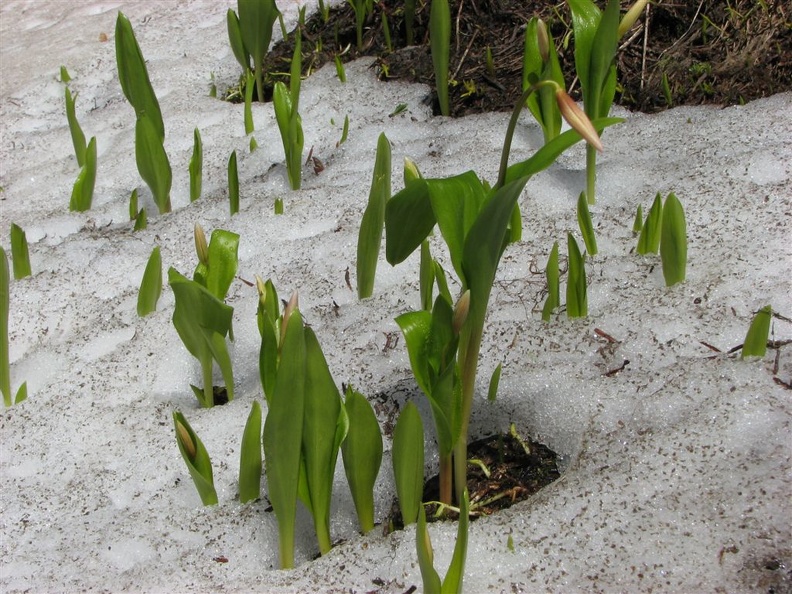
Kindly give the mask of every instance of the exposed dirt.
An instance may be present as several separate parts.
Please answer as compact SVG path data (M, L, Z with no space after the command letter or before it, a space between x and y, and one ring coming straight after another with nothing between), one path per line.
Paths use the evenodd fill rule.
M789 7L783 0L703 0L691 2L658 1L652 4L622 41L617 59L619 87L616 102L632 110L651 112L682 104L736 104L792 89L792 40ZM574 97L579 90L574 74L574 45L569 10L565 2L548 3L537 0L450 0L452 20L450 112L455 116L492 111L511 111L520 94L525 22L538 15L546 21L556 45L568 88ZM316 12L303 27L303 62L304 76L339 56L343 62L363 56L377 56L376 67L381 80L403 79L434 85L428 42L429 2L416 1L415 46L406 46L403 0L382 0L365 21L362 50L357 49L354 12L348 2L331 10L327 22ZM271 73L265 85L268 99L275 80L286 80L293 51L293 35L274 46L266 61L266 71ZM383 24L384 14L389 26L391 46L387 47ZM433 102L438 113L434 92L427 100Z

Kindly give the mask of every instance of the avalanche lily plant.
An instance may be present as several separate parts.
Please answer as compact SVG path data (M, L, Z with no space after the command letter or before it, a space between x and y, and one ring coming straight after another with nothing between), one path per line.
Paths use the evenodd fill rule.
M519 236L518 198L531 176L547 167L567 148L582 138L599 150L603 149L594 125L555 81L546 80L533 83L519 100L510 120L503 148L498 181L491 189L472 171L445 179L413 179L386 204L386 259L393 265L403 261L422 244L437 223L450 254L451 261L461 287L461 296L454 304L448 293L441 290L431 309L407 313L397 319L405 338L413 372L419 385L430 401L440 449L440 500L450 505L453 489L457 501L462 502L466 486L467 436L473 400L479 355L490 293L501 256L507 245ZM528 160L508 166L511 142L522 107L531 95L543 88L553 88L560 112L573 128L561 134L541 148ZM597 121L600 128L616 123L616 119Z

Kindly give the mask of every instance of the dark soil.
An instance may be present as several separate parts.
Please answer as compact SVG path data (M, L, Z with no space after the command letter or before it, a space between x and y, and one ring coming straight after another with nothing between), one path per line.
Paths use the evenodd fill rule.
M560 477L557 465L557 455L543 444L523 439L513 431L508 434L491 436L472 442L468 447L468 488L471 506L471 518L488 515L526 499ZM458 515L455 511L441 510L437 504L426 504L439 500L439 478L435 475L424 484L423 500L428 521L443 519L456 519ZM397 502L394 501L390 518L385 527L386 531L404 527Z
M651 4L630 32L622 38L617 60L619 88L615 102L629 109L651 112L682 104L737 104L792 89L792 35L790 31L791 11L784 0L724 0L676 1L660 0ZM521 74L525 24L532 16L540 16L547 24L554 39L570 93L576 98L580 88L574 76L574 43L569 12L566 2L545 2L538 0L450 0L452 20L450 72L450 99L452 116L493 111L511 111L521 92ZM363 56L376 56L375 67L381 80L400 79L434 85L427 30L430 3L417 0L415 23L415 45L407 47L403 19L403 0L382 0L365 22L362 51L357 50L354 12L348 2L332 9L326 23L317 12L304 23L302 44L304 76L339 57L345 62ZM268 100L275 80L286 80L293 51L293 35L274 46L265 63L265 70L270 73L264 89ZM390 51L386 45L382 16L386 15L392 44ZM433 102L438 113L434 92L427 100ZM487 52L493 57L488 67Z

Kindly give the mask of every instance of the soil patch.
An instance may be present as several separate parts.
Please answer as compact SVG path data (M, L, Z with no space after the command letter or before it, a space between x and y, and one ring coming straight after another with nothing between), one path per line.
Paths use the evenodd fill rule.
M790 9L782 0L735 0L728 4L718 0L702 0L698 2L660 2L653 3L621 42L617 61L619 86L615 102L631 110L653 112L681 104L737 104L792 89L792 37L789 33ZM574 40L567 3L533 0L450 0L452 27L450 67L450 102L453 117L492 111L511 111L521 92L521 73L525 23L534 16L540 16L547 24L554 39L570 93L578 99L579 87L574 77ZM348 3L331 9L326 22L317 11L303 26L303 71L304 77L338 56L344 62L364 56L376 56L375 66L381 80L401 79L434 86L428 39L429 2L416 1L414 45L407 46L402 0L382 0L365 21L362 48L357 48L354 12ZM286 82L294 47L292 35L275 45L265 60L265 97L269 100L275 80ZM438 112L434 91L428 98ZM386 21L391 43L386 43Z

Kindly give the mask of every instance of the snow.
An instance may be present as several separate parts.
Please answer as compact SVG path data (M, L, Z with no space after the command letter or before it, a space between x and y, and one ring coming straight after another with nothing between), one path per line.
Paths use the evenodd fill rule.
M402 157L412 157L426 176L450 175L471 169L494 181L507 114L490 114L457 120L430 117L424 86L377 82L367 59L347 66L347 84L338 82L332 64L304 81L301 108L307 145L326 167L318 176L305 167L302 191L290 192L271 104L253 106L259 150L248 153L241 107L207 97L212 72L220 90L234 83L239 73L224 31L227 2L50 2L6 1L0 7L0 229L17 222L28 234L34 277L12 282L9 328L12 384L28 381L30 400L0 412L0 586L4 592L99 591L184 592L402 592L421 583L412 530L361 537L339 462L330 532L340 544L319 560L309 515L298 516L297 570L285 572L277 568L277 525L264 500L242 506L236 500L239 441L252 399L262 399L257 370L256 290L242 282L232 284L236 342L231 346L237 397L226 406L200 410L188 384L200 382L200 369L181 343L171 323L173 296L166 286L156 312L142 320L135 313L138 286L151 248L160 245L164 264L188 273L194 265L193 224L240 233L240 278L272 278L282 296L298 289L302 311L318 335L337 383L349 382L378 403L382 425L411 397L426 416L429 409L413 384L403 343L385 351L385 334L399 331L392 318L418 305L416 259L392 269L382 261L373 298L359 303L344 281L347 267L354 278L356 236L371 180L377 136L384 131L393 144L394 188L400 187ZM590 312L585 320L540 321L544 264L554 241L577 229L574 205L584 179L583 148L576 146L530 183L523 197L524 241L506 251L493 293L471 432L474 437L506 429L510 421L564 457L563 477L528 501L472 524L464 586L467 592L597 592L788 591L792 586L791 392L773 381L792 378L792 363L787 345L752 363L724 353L742 342L754 311L767 304L787 318L774 320L774 339L792 338L792 264L792 97L787 93L733 108L685 107L654 115L621 113L627 121L605 133L594 218L601 252L587 263ZM173 213L159 217L134 164L134 116L117 83L112 32L119 8L131 19L164 113L167 152L174 170ZM672 190L682 200L689 224L688 281L666 289L657 258L636 256L631 228L636 207ZM77 115L88 137L97 136L99 169L93 210L69 214L68 201L77 172L57 76L61 63L68 68L77 97ZM173 409L182 410L212 455L220 505L203 508L175 444L171 417ZM189 205L187 167L196 125L204 141L204 196ZM233 149L239 154L241 213L228 216L225 164ZM377 490L377 518L385 519L394 496L388 441ZM439 571L450 561L456 524L430 526ZM515 137L512 161L528 156L542 137L526 113ZM149 213L149 229L133 234L127 199L136 186ZM504 364L498 401L486 403L486 379L498 363ZM345 114L350 118L349 140L336 148ZM287 25L295 23L297 3L284 3ZM430 434L427 475L437 462ZM286 214L274 216L273 202L282 197ZM388 117L403 102L407 112Z

